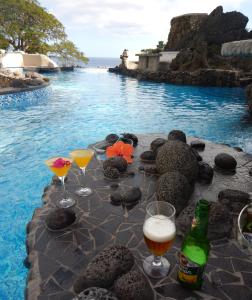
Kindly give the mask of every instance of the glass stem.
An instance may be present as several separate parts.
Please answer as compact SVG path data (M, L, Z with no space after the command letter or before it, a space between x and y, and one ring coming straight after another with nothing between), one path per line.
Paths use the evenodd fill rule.
M86 171L86 167L82 167L84 168L81 168L81 172L84 180L85 180ZM83 186L83 185L82 184L82 186Z
M161 256L158 256L154 255L154 259L152 263L153 266L156 267L160 267L162 264L161 260Z
M67 198L66 197L65 181L65 176L60 176L62 177L59 177L61 181L63 188L63 199Z

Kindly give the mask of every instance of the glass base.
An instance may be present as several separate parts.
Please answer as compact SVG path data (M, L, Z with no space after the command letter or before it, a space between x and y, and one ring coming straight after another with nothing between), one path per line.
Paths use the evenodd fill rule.
M57 202L57 206L60 208L68 208L73 207L76 203L76 201L74 199L70 198L64 198L62 199Z
M155 256L151 255L144 260L143 264L143 268L145 272L149 277L154 278L162 278L166 277L168 273L170 268L170 264L166 258L162 257L161 258L161 263L156 265L154 263L154 257Z
M92 189L87 187L83 188L85 187L81 187L81 188L74 192L79 196L85 197L88 196L92 194Z

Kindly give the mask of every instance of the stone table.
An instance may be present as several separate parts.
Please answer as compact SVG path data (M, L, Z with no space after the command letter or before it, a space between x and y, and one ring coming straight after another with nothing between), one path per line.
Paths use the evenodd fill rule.
M145 208L147 203L155 199L155 193L157 177L153 175L148 175L138 169L140 165L145 165L140 162L139 156L143 151L148 150L150 142L157 137L165 137L160 135L138 135L140 144L136 147L134 162L128 169L135 172L135 176L123 176L118 180L113 180L104 179L101 162L95 159L89 165L85 179L85 184L92 186L94 193L88 197L79 197L74 192L83 181L80 171L75 166L71 169L66 182L66 190L77 202L75 209L78 216L78 222L65 230L54 232L49 231L45 225L45 217L55 206L56 201L62 196L62 189L57 180L53 180L51 185L45 188L43 196L43 206L35 210L32 220L27 224L27 255L26 264L29 268L26 291L26 299L31 300L60 300L66 300L74 298L73 284L92 258L103 249L114 244L121 244L127 246L132 252L135 258L136 267L142 271L142 260L150 254L143 240L142 228L145 216ZM148 279L155 293L155 299L226 299L243 300L252 299L252 262L251 257L241 250L234 239L223 239L212 242L210 255L203 285L201 291L189 291L182 288L176 280L177 268L176 256L181 246L182 238L177 235L174 247L165 255L171 263L171 269L169 275L161 280ZM212 184L206 185L196 184L196 189L190 201L196 201L200 195L212 201L217 201L217 193L224 188L236 188L252 192L251 178L248 171L252 166L252 156L236 150L228 146L206 142L205 151L201 153L203 159L213 166L215 155L220 152L230 153L237 159L238 165L236 174L227 176L215 172ZM110 202L110 195L113 190L110 186L114 182L119 183L119 190L134 186L140 187L142 192L141 200L132 210L126 210L119 206L113 206Z

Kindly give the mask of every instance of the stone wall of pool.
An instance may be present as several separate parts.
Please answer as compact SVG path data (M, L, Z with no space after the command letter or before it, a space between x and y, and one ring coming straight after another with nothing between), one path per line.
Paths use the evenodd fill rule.
M27 300L60 299L72 299L84 289L94 286L106 288L113 299L163 299L167 297L174 299L184 299L190 297L197 299L217 298L222 299L250 299L252 295L252 266L251 255L240 247L236 241L236 223L238 211L250 201L252 166L252 156L243 152L241 148L233 148L227 145L214 143L189 137L178 131L172 131L168 137L162 134L138 135L138 144L135 150L133 163L129 165L126 172L117 172L117 178L111 177L111 172L105 172L103 162L95 157L87 169L86 184L94 188L94 193L87 198L80 197L73 192L83 182L78 169L73 166L67 178L66 190L77 202L71 213L75 214L77 218L73 224L57 230L52 230L49 215L57 213L56 203L61 196L61 188L57 179L53 178L52 183L44 189L43 206L35 210L32 219L27 226L27 258L25 263L29 270L25 295ZM142 260L150 254L143 240L142 230L146 204L154 200L159 199L160 195L167 195L166 201L172 201L179 213L176 222L178 234L174 246L166 255L171 263L171 271L165 279L155 280L146 277L142 271ZM176 253L180 250L182 237L189 228L196 201L202 197L212 202L210 215L208 236L211 241L211 250L203 285L201 291L189 291L181 288L176 279L177 270ZM141 199L134 202L132 207L126 204L126 199L132 190L137 188L141 190ZM97 266L96 260L106 263L108 277L104 275L104 269ZM105 292L98 288L86 290L85 295ZM188 159L185 164L178 164L185 154ZM166 181L167 169L170 174L170 180ZM124 268L118 273L118 264ZM160 193L161 189L167 189L166 193ZM115 263L115 259L119 254L120 259ZM190 182L190 187L182 182Z

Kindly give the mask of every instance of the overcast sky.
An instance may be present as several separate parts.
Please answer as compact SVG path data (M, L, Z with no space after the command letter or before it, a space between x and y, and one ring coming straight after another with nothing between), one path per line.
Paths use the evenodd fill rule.
M170 25L171 18L175 16L187 13L210 13L213 9L219 5L223 6L225 12L235 10L237 10L248 16L250 20L247 27L252 29L252 0L147 0L40 0L41 5L45 7L57 17L64 25L69 38L76 43L80 50L84 51L87 56L92 57L119 57L123 49L127 48L132 55L144 48L151 48L155 46L159 40L167 41Z

